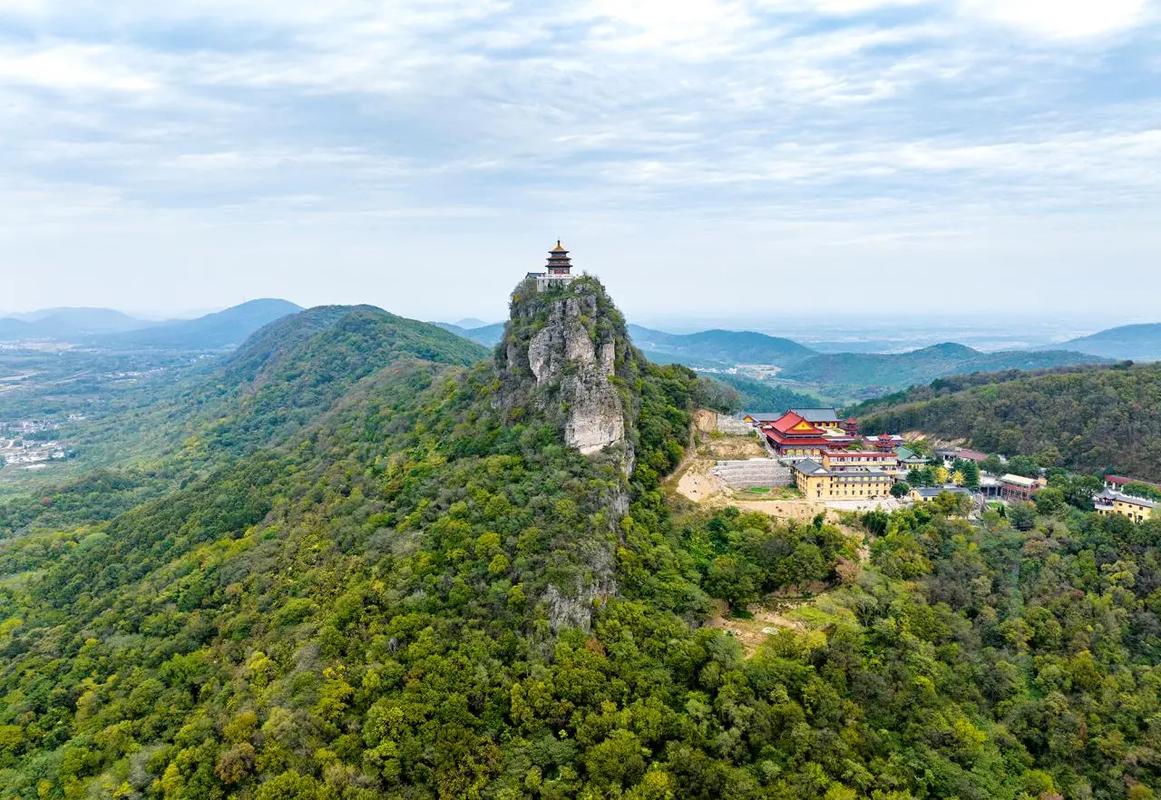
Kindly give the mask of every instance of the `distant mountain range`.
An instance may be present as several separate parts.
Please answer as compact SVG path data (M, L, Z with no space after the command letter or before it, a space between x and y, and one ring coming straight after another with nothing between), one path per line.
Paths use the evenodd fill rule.
M1100 363L1106 359L1082 353L1058 350L1042 351L1006 351L986 353L956 343L944 343L903 353L887 354L848 353L814 355L785 369L779 376L791 380L828 387L835 391L870 396L929 382L937 378L951 375L1009 370L1041 370L1080 364Z
M792 340L749 331L710 330L689 334L672 334L629 324L628 331L635 345L644 351L674 357L680 364L692 360L730 365L749 364L783 366L800 362L814 355L815 351Z
M258 299L194 319L167 322L105 338L102 343L112 346L130 346L169 349L221 349L237 346L253 333L269 323L302 310L298 305L281 299Z
M482 324L474 327L466 327L460 323L469 322L480 322L477 320L462 320L458 323L451 323L437 322L433 324L455 334L488 347L494 347L502 337L505 323Z
M943 343L903 353L820 353L793 340L750 331L709 330L690 334L673 334L629 324L628 330L634 344L652 361L659 363L679 363L693 368L722 373L741 364L779 367L778 380L787 382L782 391L819 392L840 398L868 398L951 375L1010 370L1039 370L1103 362L1106 356L1077 350L1023 350L984 352L956 343ZM469 328L441 322L440 327L486 346L494 346L504 332L502 323ZM750 399L763 396L751 380L745 387L734 386Z
M150 322L138 319L115 310L100 308L54 308L23 314L16 314L0 320L0 340L76 338L131 331L149 326Z
M1119 360L1150 361L1161 361L1161 323L1130 325L1112 328L1062 343L1059 347L1066 349Z
M633 342L653 362L682 364L698 369L721 372L741 364L766 365L780 368L779 380L787 382L792 391L819 392L839 398L867 398L952 375L1009 370L1039 370L1101 362L1107 359L1161 360L1161 323L1157 324L1118 327L1066 342L1056 348L984 352L959 344L945 343L902 353L821 353L790 339L749 331L710 330L687 334L675 334L635 325L627 326ZM281 299L258 299L195 319L158 322L139 319L115 310L98 308L57 308L0 318L0 341L38 339L74 342L118 349L217 350L233 348L268 323L302 310L298 305ZM456 323L436 323L439 327L489 348L495 346L503 335L504 323L482 324L476 319L463 319Z
M138 319L115 310L96 308L66 308L52 309L0 319L0 341L39 340L68 341L114 348L197 350L224 349L238 345L254 332L271 322L303 309L293 303L279 299L258 299L194 319L157 322Z

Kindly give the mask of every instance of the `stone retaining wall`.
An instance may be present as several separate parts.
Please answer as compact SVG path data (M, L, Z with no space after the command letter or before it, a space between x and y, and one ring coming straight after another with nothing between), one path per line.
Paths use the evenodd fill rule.
M721 479L728 487L736 489L787 486L793 483L790 469L777 461L772 459L757 458L745 460L720 461L711 469L711 473Z
M751 425L736 417L720 413L716 415L716 430L724 434L739 435L754 435L754 429Z

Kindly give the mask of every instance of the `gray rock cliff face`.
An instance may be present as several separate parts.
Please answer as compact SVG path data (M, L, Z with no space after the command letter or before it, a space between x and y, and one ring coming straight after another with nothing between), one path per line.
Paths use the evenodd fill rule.
M598 350L580 319L584 298L567 298L553 305L548 325L532 338L528 351L529 365L539 386L557 382L560 402L566 410L565 441L587 455L601 451L607 446L625 442L624 410L619 396L609 380L614 374L616 343L612 340L601 342ZM595 301L587 311L595 313Z
M612 445L627 445L625 411L621 398L611 380L616 375L617 343L615 335L594 334L594 322L600 314L596 296L581 292L545 301L548 305L547 322L529 339L524 353L519 340L511 339L505 344L509 372L520 373L525 365L531 373L541 406L562 416L565 442L586 455L597 454ZM631 468L631 455L625 463L626 469Z

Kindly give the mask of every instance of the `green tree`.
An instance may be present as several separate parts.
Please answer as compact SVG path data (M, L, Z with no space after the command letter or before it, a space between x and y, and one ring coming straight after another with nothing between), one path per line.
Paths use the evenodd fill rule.
M1043 515L1051 515L1057 513L1062 510L1067 506L1067 502L1064 492L1056 487L1050 486L1042 489L1034 495L1033 499L1037 512Z
M1018 502L1010 505L1008 509L1008 517L1014 527L1020 531L1029 531L1035 526L1036 520L1036 508L1032 503L1024 502Z
M755 569L734 556L722 555L714 558L708 567L703 586L711 596L726 600L732 608L744 608L747 603L756 598Z

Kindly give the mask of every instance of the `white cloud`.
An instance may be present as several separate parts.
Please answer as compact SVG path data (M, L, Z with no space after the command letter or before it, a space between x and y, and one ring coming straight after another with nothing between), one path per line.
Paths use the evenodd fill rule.
M756 4L768 10L795 12L810 12L836 16L843 16L859 14L894 8L919 6L930 4L930 0L755 0Z
M1150 0L960 0L964 12L1041 36L1063 39L1080 39L1105 35L1130 28L1141 22Z
M253 258L280 251L279 231L317 254L351 234L360 246L341 251L367 270L380 263L387 236L413 237L417 254L430 250L427 220L491 218L464 238L531 236L542 227L589 238L586 248L636 234L640 225L700 226L707 242L720 242L732 225L770 220L796 227L801 253L832 250L836 261L860 262L859 241L927 243L924 265L1007 220L1084 213L1089 225L1161 215L1161 95L1147 97L1156 29L1143 1L1024 3L1013 0L591 0L581 5L557 0L401 0L385 4L308 0L123 0L0 0L0 13L23 9L38 19L0 43L0 209L19 222L0 233L35 266L48 239L60 264L101 248L83 243L115 231L127 263L155 263L169 237L144 235L162 218L176 241L200 237L207 259L220 245L204 231L228 226ZM1054 46L1018 48L992 25L1006 25ZM1122 81L1131 91L1101 91L1099 81ZM696 258L682 251L677 258L692 272ZM1087 48L1088 38L1121 30Z
M59 90L102 90L118 92L145 92L156 88L158 84L154 78L122 61L123 51L109 47L68 44L46 46L0 49L0 84L30 85Z

